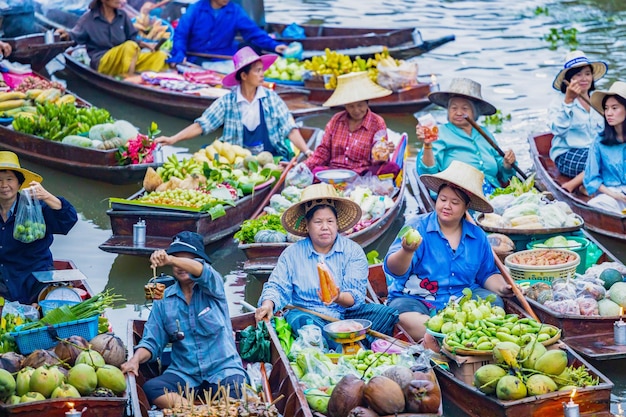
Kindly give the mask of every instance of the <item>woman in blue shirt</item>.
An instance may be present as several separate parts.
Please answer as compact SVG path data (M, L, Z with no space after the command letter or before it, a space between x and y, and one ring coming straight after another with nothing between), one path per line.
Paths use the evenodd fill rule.
M597 134L602 131L604 124L602 115L590 107L584 99L589 100L590 93L595 90L595 82L606 74L608 64L598 61L591 61L580 51L572 51L567 54L565 61L564 68L558 73L553 82L553 88L565 94L551 105L549 114L550 128L553 134L550 152L550 157L555 163L560 173L573 179L564 183L562 187L571 193L577 190L583 181L583 174L588 155L589 148Z
M421 175L422 182L432 191L438 193L434 212L415 218L407 223L421 233L422 241L408 244L405 238L395 240L384 260L385 271L393 278L389 288L388 305L400 312L399 320L404 329L416 340L423 338L425 333L425 323L432 313L445 307L451 297L461 297L463 288L470 288L474 295L484 299L490 292L500 296L512 296L511 288L500 274L495 264L493 254L485 233L476 225L466 220L466 211L471 210L492 213L493 209L482 193L483 174L475 168L459 161L453 161L447 169L436 175ZM502 299L497 299L496 304L502 306Z
M36 280L32 272L53 270L53 258L50 249L54 239L53 234L67 234L77 221L77 213L73 206L64 198L54 196L41 185L42 177L35 173L21 167L16 153L1 150L0 158L0 295L11 301L18 301L24 304L30 304L38 301L39 294L45 285ZM17 240L14 236L14 230L16 226L16 215L24 201L21 197L26 188L34 198L40 200L46 228L43 238L27 243Z
M493 148L472 126L465 117L475 120L482 115L490 115L496 112L495 107L482 99L480 84L472 80L463 78L452 79L449 91L430 93L428 97L431 102L448 109L448 123L439 127L438 139L432 142L427 139L421 125L416 127L417 140L423 142L422 149L417 158L417 174L434 174L442 171L449 167L452 161L462 161L482 171L485 177L485 190L490 191L506 183L516 173L512 167L515 162L515 155L512 150L507 150L502 158Z
M589 195L595 195L587 204L612 212L623 213L626 208L626 146L625 142L626 136L626 82L616 81L608 91L598 91L592 95L591 102L594 107L603 109L605 121L604 130L595 140L589 153L584 175L584 185Z

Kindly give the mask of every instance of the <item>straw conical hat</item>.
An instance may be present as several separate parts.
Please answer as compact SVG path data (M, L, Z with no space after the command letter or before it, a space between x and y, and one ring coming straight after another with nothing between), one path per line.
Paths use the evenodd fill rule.
M476 105L478 115L474 115L476 119L481 115L491 115L496 113L496 108L482 98L481 91L481 86L479 83L467 78L456 78L451 80L450 86L448 91L433 92L428 95L429 100L433 103L445 108L447 108L450 98L455 97L461 97L471 101Z
M606 96L613 96L617 95L626 100L626 83L621 81L617 81L613 83L608 91L596 91L592 93L591 100L592 106L600 111L604 114L604 110L602 104L603 101Z
M337 77L337 87L333 93L322 106L331 107L341 106L346 104L364 101L387 96L393 93L391 90L386 89L375 83L370 79L367 72L352 72L352 73L341 75Z

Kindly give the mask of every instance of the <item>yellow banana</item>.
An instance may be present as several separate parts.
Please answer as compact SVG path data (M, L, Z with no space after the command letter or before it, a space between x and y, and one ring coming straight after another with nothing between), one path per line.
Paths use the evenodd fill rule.
M25 94L21 92L3 92L1 93L0 94L0 102L10 101L15 100L21 99L25 99L27 98L26 94Z

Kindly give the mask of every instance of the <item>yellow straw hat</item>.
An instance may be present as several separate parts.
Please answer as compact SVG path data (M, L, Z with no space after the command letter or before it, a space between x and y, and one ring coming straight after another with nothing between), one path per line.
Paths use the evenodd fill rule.
M21 189L26 188L30 186L30 182L34 181L41 182L43 180L41 176L33 172L23 168L21 168L20 163L18 157L15 153L8 151L0 151L0 171L5 170L17 171L23 174L25 178L24 182L21 185Z
M421 180L427 188L436 193L438 193L441 186L445 184L451 184L462 190L469 196L470 200L468 208L485 213L489 213L493 212L493 208L483 194L483 190L484 174L479 170L468 164L458 161L452 161L449 167L440 173L432 175L425 174L420 176Z
M613 96L617 95L626 100L626 83L621 81L617 81L613 83L608 91L597 91L593 92L591 98L591 102L592 106L603 114L604 114L604 109L602 103L606 96Z
M288 208L283 214L281 218L281 222L285 230L295 235L302 236L308 236L305 218L306 213L316 206L321 205L328 205L334 207L337 213L338 232L343 232L348 230L354 226L360 219L362 215L361 208L354 202L348 198L339 197L335 189L332 185L324 183L320 183L306 187L302 192L301 197L301 201Z
M337 87L333 93L323 105L326 107L334 107L357 102L365 101L390 95L392 91L384 88L372 81L369 77L367 72L352 72L352 73L341 75L337 77Z

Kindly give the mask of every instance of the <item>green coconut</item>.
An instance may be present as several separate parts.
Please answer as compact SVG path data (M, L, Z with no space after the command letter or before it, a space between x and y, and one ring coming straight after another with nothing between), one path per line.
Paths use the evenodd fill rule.
M119 394L123 393L126 389L126 380L124 375L120 369L112 365L107 364L101 367L96 371L98 384L98 387L103 387L112 390L115 394Z
M83 363L79 363L70 369L67 380L69 384L75 387L79 392L83 396L89 395L96 389L98 382L97 374L93 367Z

